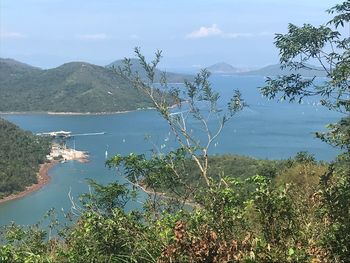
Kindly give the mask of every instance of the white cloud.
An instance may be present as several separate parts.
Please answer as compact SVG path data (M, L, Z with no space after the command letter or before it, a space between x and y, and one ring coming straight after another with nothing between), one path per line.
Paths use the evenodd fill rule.
M218 27L216 24L211 25L213 26L207 27L203 26L198 30L190 33L185 37L193 39L204 38L214 36L218 36L223 34L223 32Z
M105 40L110 38L109 36L103 33L99 33L97 34L87 34L77 35L77 38L84 40Z
M193 39L205 38L214 36L228 39L245 38L254 37L273 36L274 34L270 32L248 33L250 32L242 33L227 33L220 29L216 24L211 24L213 25L209 27L202 26L199 30L195 31L192 32L186 35L186 38Z
M5 38L9 39L22 38L27 37L23 34L18 32L10 32L2 30L0 32L0 38L6 39Z

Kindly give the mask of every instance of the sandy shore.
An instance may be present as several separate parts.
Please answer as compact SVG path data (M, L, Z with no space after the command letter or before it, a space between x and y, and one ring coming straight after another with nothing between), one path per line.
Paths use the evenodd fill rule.
M121 114L139 111L148 110L154 110L157 108L153 107L146 107L144 108L140 108L133 110L118 111L112 112L54 112L50 111L46 112L38 111L27 111L23 112L19 111L18 112L14 111L8 112L1 112L0 110L0 114L5 115L21 115L38 114L57 115L106 115ZM179 104L175 104L169 107L170 108L175 108Z
M75 160L79 162L85 163L89 161L88 158L88 153L84 151L79 151L74 149L68 148L65 147L56 143L53 143L52 146L50 155L47 156L47 159L51 161L52 160L57 160L61 162L69 161L71 160Z
M14 194L12 194L8 196L1 199L0 200L0 204L13 200L21 198L34 192L40 189L50 181L50 177L48 173L51 168L59 162L57 161L52 161L48 163L46 163L41 165L38 174L38 181L37 183L27 187L24 191Z

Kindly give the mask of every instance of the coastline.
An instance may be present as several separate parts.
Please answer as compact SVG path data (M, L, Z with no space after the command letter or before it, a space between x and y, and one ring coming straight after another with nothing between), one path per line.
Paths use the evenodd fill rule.
M151 107L147 108L143 108L132 110L119 111L111 112L62 112L42 111L18 111L4 112L0 112L0 115L25 115L36 114L55 115L107 115L120 114L134 112L144 110L146 110L155 109Z
M61 116L67 115L76 116L93 115L91 116L98 115L106 115L121 114L133 112L150 110L154 110L157 108L153 107L148 107L144 108L139 108L132 110L119 111L111 112L63 112L43 111L4 111L6 112L0 111L0 115L29 115L34 114L53 115L63 115ZM169 106L169 110L170 109L174 108L179 105L175 103L174 105Z
M83 151L79 151L67 148L64 149L60 148L58 144L53 144L52 146L50 155L47 156L47 162L40 165L40 168L37 174L37 183L26 187L25 190L18 193L12 194L1 199L0 200L0 205L7 202L18 199L22 198L30 194L39 190L44 186L48 184L51 179L49 175L49 170L60 162L64 162L70 160L74 160L79 162L84 163L88 162L88 154Z
M89 162L88 157L88 153L84 151L81 151L69 148L62 146L57 143L53 143L52 145L50 154L47 156L47 160L52 161L67 162L65 161L75 160L82 163L86 163Z
M47 184L48 184L51 178L49 175L49 170L53 167L59 162L54 160L47 163L41 164L40 167L37 178L38 178L38 182L36 184L32 184L31 186L26 187L26 189L18 193L14 194L12 194L1 199L0 200L0 204L6 203L6 202L22 198L36 191L37 191Z

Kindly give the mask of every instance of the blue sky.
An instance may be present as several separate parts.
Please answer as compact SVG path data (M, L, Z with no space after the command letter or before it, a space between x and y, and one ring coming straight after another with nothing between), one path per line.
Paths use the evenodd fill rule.
M181 0L171 1L149 0L132 0L126 1L108 0L0 0L0 57L10 57L37 66L45 68L54 67L69 61L84 61L101 65L105 65L117 59L133 56L133 48L138 45L149 58L156 49L163 50L164 57L161 66L167 69L187 69L208 66L221 60L238 67L249 68L272 64L278 61L278 54L273 44L273 34L286 32L288 23L299 25L305 23L322 24L330 19L325 10L341 1L331 0Z

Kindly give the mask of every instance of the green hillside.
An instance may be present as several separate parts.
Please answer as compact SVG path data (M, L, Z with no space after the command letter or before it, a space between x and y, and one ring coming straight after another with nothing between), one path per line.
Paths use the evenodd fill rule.
M40 70L39 68L33 67L27 64L19 62L15 60L11 59L4 59L0 58L0 79L3 80L6 78L10 77L14 78L19 77L23 74L34 74L39 72Z
M174 73L170 72L166 72L166 76L168 83L182 83L186 80L193 80L194 77L191 75ZM138 74L142 77L140 78L146 79L146 73L139 61L138 59L131 59L131 65L132 63L131 70L134 72L138 72ZM123 61L124 60L117 60L107 65L106 68L110 68L115 67L115 68L122 67L124 66ZM163 71L156 69L155 71L155 75L156 81L158 81L159 82L162 75Z
M47 155L50 151L50 141L46 138L39 137L22 130L15 125L5 120L0 118L0 198L25 189L25 187L37 182L37 173L39 170L39 165L45 161Z
M74 62L65 64L56 68L45 70L38 69L12 60L4 59L0 59L0 70L1 74L0 83L0 111L6 112L17 111L45 112L49 111L58 112L110 112L130 110L151 106L150 100L145 99L140 92L132 88L131 84L107 68L82 62Z

